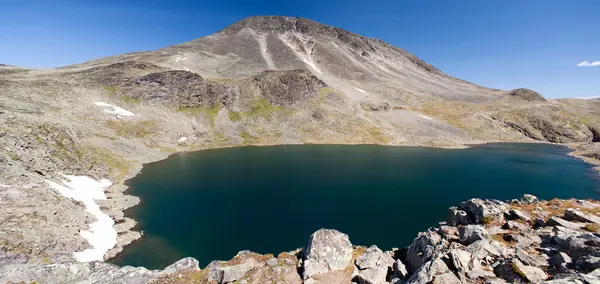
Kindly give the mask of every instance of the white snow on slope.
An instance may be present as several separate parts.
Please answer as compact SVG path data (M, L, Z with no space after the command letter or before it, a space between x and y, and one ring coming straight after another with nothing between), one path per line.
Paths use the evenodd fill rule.
M105 107L104 112L106 112L112 114L120 115L125 116L134 116L135 114L129 111L114 105L108 104L104 102L95 102L94 104L98 106Z
M359 88L355 87L353 88L360 92L366 94L367 94L367 92Z
M420 117L430 120L431 120L433 119L424 115L417 115Z
M95 200L107 200L103 190L111 185L111 182L105 179L98 181L86 176L79 176L63 175L66 180L61 180L62 185L49 180L45 180L50 186L64 196L84 203L87 212L93 215L97 218L96 222L90 224L90 230L81 230L80 235L86 239L93 248L89 248L81 252L75 252L74 255L77 260L81 262L104 261L104 255L117 244L117 231L113 228L114 222L110 216L102 212Z

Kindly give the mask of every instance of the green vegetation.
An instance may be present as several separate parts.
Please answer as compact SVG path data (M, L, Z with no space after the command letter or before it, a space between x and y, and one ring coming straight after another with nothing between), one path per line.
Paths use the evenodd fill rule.
M243 113L239 112L232 111L228 111L228 115L229 119L233 122L237 122L241 120L243 117Z
M181 107L176 111L181 112L187 115L193 116L197 116L202 114L206 114L207 115L214 121L214 119L222 107L220 102L217 102L214 107L207 108L195 107Z
M116 95L116 94L118 90L117 86L102 86L102 90L103 89L107 91L112 95Z
M158 128L155 122L151 121L128 121L114 120L110 120L106 122L106 126L116 132L116 134L123 137L138 138L143 138L151 134L156 132Z
M592 223L585 225L583 229L587 231L595 233L600 232L600 225L596 224L590 224Z
M121 99L124 102L128 104L136 105L141 103L141 100L139 99L128 96L122 96Z
M14 161L19 160L19 156L17 154L10 152L8 152L9 157Z
M524 272L520 270L514 262L512 264L512 269L515 274L523 278L523 279L527 279L527 278Z
M485 225L490 224L492 221L494 219L490 216L484 216L482 222Z
M240 136L243 140L243 144L253 144L259 142L260 138L256 137L245 131L244 131L240 133Z
M110 175L116 178L117 181L123 181L129 175L131 166L131 162L124 158L120 155L107 148L95 147L86 148L86 152L90 155L91 159L99 165L106 166L109 170Z

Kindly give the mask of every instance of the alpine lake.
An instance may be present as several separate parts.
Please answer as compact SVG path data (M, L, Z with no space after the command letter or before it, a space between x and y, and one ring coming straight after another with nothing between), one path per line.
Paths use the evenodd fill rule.
M136 229L144 232L143 238L127 247L111 262L120 265L143 266L150 269L161 269L184 257L191 256L199 260L202 268L213 260L229 260L243 249L263 254L290 251L305 246L310 234L321 228L336 229L348 235L354 245L376 245L385 250L410 245L418 233L445 220L447 208L474 197L508 200L530 193L546 200L556 198L599 199L600 176L591 165L568 155L569 148L548 144L492 143L461 150L367 145L354 146L340 145L297 145L231 148L174 154L165 160L145 165L140 174L127 182L130 187L127 193L141 198L141 204L124 212L139 223Z

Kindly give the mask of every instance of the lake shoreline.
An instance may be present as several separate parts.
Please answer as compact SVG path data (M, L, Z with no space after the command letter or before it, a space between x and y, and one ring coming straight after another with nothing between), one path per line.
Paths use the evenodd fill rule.
M529 141L525 142L489 142L449 147L435 147L419 145L390 145L368 144L290 144L299 146L306 145L327 145L332 146L337 145L341 146L362 145L371 145L395 147L435 148L454 149L468 149L479 145L486 144L501 143L546 144L569 147L567 145L561 144L551 143L540 141ZM148 164L155 163L166 159L173 155L185 153L191 153L214 149L222 149L244 147L255 147L278 146L290 146L288 145L274 144L276 145L245 145L241 146L237 145L233 145L229 147L215 147L207 149L201 149L193 151L185 151L173 153L164 159L162 159L144 164L132 175L121 184L124 188L123 193L127 194L126 190L128 189L126 185L127 181L136 176L141 172L142 168ZM111 255L105 260L109 260L113 258L122 251L123 247L139 239L137 238L125 244L123 244L118 248L111 250ZM581 159L582 157L569 152L568 155ZM136 204L123 209L123 211L139 204L139 199ZM132 227L129 231L135 231L136 227ZM131 219L131 216L124 216L127 218ZM588 163L590 162L583 160Z

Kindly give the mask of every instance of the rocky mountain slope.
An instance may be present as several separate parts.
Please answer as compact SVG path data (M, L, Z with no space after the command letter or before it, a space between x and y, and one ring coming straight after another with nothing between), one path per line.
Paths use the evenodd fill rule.
M214 261L201 270L196 260L189 258L183 259L161 271L150 271L143 268L125 267L121 268L102 262L83 263L66 261L53 264L28 264L26 256L0 252L0 281L51 283L248 283L363 283L371 284L386 283L438 283L442 284L463 283L600 283L600 214L600 203L596 201L574 200L562 200L540 201L534 196L526 195L519 200L512 200L506 203L496 200L471 199L449 209L447 221L418 235L409 247L384 252L376 246L365 247L352 245L349 236L334 230L322 229L311 235L305 247L291 252L285 252L278 255L261 255L244 250L228 261Z
M493 90L451 77L407 52L384 42L304 19L284 17L252 17L239 22L211 36L154 51L120 55L55 69L28 69L11 66L0 66L0 202L4 210L0 210L0 246L4 252L26 255L29 264L72 260L74 252L83 251L89 244L79 233L96 219L84 210L85 206L63 196L49 185L48 181L59 182L64 178L61 174L109 179L114 184L106 190L106 200L98 200L100 208L114 220L118 246L106 253L105 259L115 255L124 246L141 236L132 230L136 221L124 217L122 211L138 203L137 197L124 195L123 181L135 175L144 163L162 159L175 152L234 146L303 143L318 143L412 145L459 148L469 144L496 141L535 141L565 143L578 150L574 153L596 164L599 159L600 101L574 99L548 100L533 91L521 89L510 91Z

